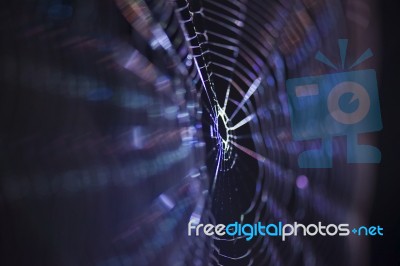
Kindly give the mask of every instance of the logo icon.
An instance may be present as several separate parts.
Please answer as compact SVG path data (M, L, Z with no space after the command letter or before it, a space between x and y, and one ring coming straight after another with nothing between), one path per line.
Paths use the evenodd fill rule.
M347 136L347 163L379 163L381 159L381 153L376 147L359 143L357 134L378 131L382 129L377 82L375 70L371 69L352 71L353 68L373 56L372 51L369 49L347 69L348 71L325 75L297 78L287 80L286 85L287 89L292 130L294 140L306 140L321 139L321 146L317 149L305 151L299 155L298 163L300 168L332 168L332 139L336 136ZM341 68L345 70L346 55L348 40L340 39L339 44L341 59ZM337 70L338 68L325 56L319 51L316 56L317 60Z

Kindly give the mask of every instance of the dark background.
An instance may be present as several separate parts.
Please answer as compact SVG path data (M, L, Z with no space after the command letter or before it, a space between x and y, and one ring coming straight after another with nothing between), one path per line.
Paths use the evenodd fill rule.
M398 1L386 0L379 2L381 21L381 37L382 41L381 46L382 61L380 94L383 125L383 129L380 133L380 147L382 154L382 161L379 167L379 171L376 182L375 193L370 221L371 225L381 225L384 229L384 236L381 238L375 238L371 240L371 266L385 265L389 266L394 265L400 265L400 214L398 210L398 200L400 185L399 175L398 171L399 167L400 133L398 108L399 104L399 79L400 69L399 65L400 59L399 25L399 16L400 6Z

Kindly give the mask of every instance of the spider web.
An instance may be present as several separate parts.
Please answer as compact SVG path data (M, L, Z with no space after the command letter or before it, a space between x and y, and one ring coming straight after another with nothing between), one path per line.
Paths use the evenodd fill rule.
M118 222L99 214L105 221L92 233L90 226L84 227L90 236L103 229L108 231L105 238L90 237L95 265L346 265L347 246L343 239L293 237L284 242L277 238L259 237L247 242L244 238L188 237L186 233L189 220L205 223L275 223L279 221L286 223L341 223L348 213L351 185L346 168L315 170L297 168L297 158L305 144L292 141L285 87L287 76L307 75L316 52L323 46L328 47L343 29L341 1L287 0L228 0L224 1L114 0L129 26L130 36L116 33L113 27L105 34L90 36L81 28L67 33L56 29L32 43L32 49L38 50L49 41L55 42L53 54L38 59L27 50L29 61L24 67L31 69L41 66L34 76L21 74L29 89L62 98L80 108L90 102L94 107L93 113L103 118L115 112L123 117L100 127L98 132L81 120L78 126L86 130L70 132L52 141L44 158L66 146L67 141L85 143L94 138L98 142L86 144L94 159L78 158L76 163L73 156L83 154L84 147L64 152L72 157L54 159L60 166L48 190L43 189L41 197L82 195L78 193L117 189L113 193L118 210L108 207L104 213L115 211L119 216ZM11 202L34 196L36 192L20 190L23 178L16 182L11 176L5 179L5 198ZM340 165L343 161L343 145L335 142L335 157ZM60 66L47 67L47 57L53 56L66 64ZM44 186L47 181L38 171L32 179L38 187ZM96 64L75 64L67 61L81 56ZM33 78L52 76L48 84L30 83ZM63 17L57 17L50 23L57 28ZM309 141L307 147L318 147L318 141ZM83 76L67 75L75 71ZM79 264L70 257L71 264Z
M284 82L289 72L301 73L300 67L310 60L322 44L322 40L341 28L335 25L340 15L340 9L335 9L338 3L320 1L316 2L310 1L179 1L175 3L159 1L134 1L119 3L123 11L131 20L133 27L144 36L152 31L147 40L151 44L158 40L169 60L175 66L174 70L183 69L180 78L196 91L195 101L200 103L196 118L202 125L200 142L204 141L206 145L205 163L209 182L205 184L204 198L192 213L190 218L199 222L226 223L238 221L243 223L272 222L279 220L284 222L321 220L336 221L345 216L346 208L343 204L343 195L324 194L331 182L338 186L347 183L331 171L303 173L297 168L297 155L302 148L290 139L288 109L286 103ZM173 255L172 264L202 265L206 264L219 265L312 265L330 264L328 258L343 253L341 241L319 239L291 238L285 243L269 237L246 241L242 238L211 238L187 239L177 261ZM300 188L295 184L298 179L305 180L309 186ZM144 16L132 16L132 10L147 12ZM146 18L145 22L132 21L132 17L138 20Z

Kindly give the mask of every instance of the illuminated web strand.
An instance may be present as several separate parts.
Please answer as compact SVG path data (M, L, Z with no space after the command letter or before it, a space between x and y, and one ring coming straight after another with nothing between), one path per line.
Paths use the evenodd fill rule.
M246 124L252 120L255 116L255 114L252 114L248 116L239 122L235 125L232 127L228 129L232 130L235 130Z
M258 161L259 161L264 163L267 159L263 156L237 143L233 141L232 142L233 146L234 145L242 151L252 157Z
M250 98L254 93L261 83L261 78L257 78L252 84L240 103L230 117L230 120L232 120L243 106Z
M226 109L228 103L230 92L231 86L228 86L228 87L225 97L224 101L223 110L225 113Z

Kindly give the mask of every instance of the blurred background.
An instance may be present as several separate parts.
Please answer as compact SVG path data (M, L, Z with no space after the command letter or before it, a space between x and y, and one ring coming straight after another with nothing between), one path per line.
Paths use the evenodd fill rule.
M396 63L400 58L399 48L399 39L395 37L397 29L396 16L396 12L400 8L399 3L390 1L379 1L381 48L382 53L381 74L380 80L381 84L380 94L382 117L384 125L384 130L379 133L379 145L383 155L375 185L374 186L374 197L370 219L371 224L378 223L382 224L387 232L383 238L371 240L371 265L398 265L400 262L400 230L398 226L400 222L400 216L395 201L400 184L399 180L392 177L396 176L398 152L400 143L397 137L399 134L399 127L393 122L396 118L397 114L394 108L399 95L399 91L395 89L397 85L396 75L398 77L399 69L395 67Z
M398 3L392 1L342 0L264 0L235 1L136 0L17 0L3 3L0 14L0 265L100 265L316 265L400 265L400 219L396 202L399 186L397 179L398 140L396 79L399 59L397 32ZM321 50L336 65L340 63L338 39L348 39L348 65L370 47L375 56L361 64L355 70L376 69L383 125L383 131L361 134L361 142L379 147L383 156L380 164L347 164L346 136L335 137L333 141L333 167L324 169L298 168L298 157L301 152L321 146L321 140L293 141L286 87L286 79L335 73L334 69L315 60L316 53ZM264 237L247 241L242 238L189 237L186 230L189 220L205 223L257 222L348 223L352 226L379 225L384 228L384 237L293 237L284 242L279 239Z

